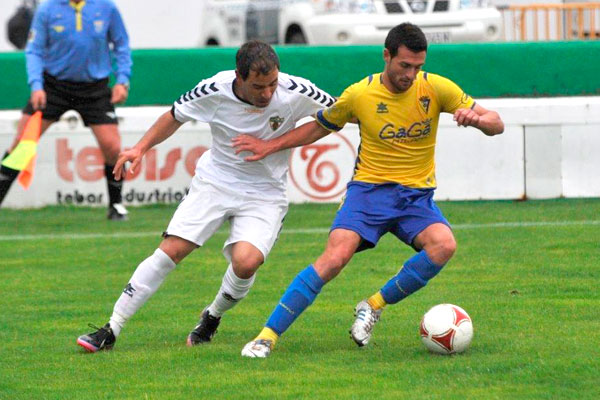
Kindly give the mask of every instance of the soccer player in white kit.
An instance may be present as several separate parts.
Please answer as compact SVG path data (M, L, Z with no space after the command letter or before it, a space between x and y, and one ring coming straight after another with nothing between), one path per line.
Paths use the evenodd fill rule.
M296 122L334 103L334 99L307 80L280 72L279 59L272 47L260 41L251 41L241 46L236 55L236 71L223 71L200 82L197 86L180 97L170 110L159 118L132 149L121 152L114 171L117 180L135 170L148 150L172 135L183 123L194 120L209 123L212 136L212 148L204 153L198 161L189 192L175 211L158 249L149 257L140 263L115 305L110 321L94 332L79 337L76 343L91 352L112 349L123 326L156 291L170 271L191 252L205 243L225 221L230 221L230 234L224 244L223 253L229 262L219 290L213 302L202 311L199 323L186 339L189 346L211 341L222 315L247 295L254 281L256 270L263 264L278 236L288 207L285 191L289 152L277 152L258 162L248 163L244 161L245 153L236 154L231 144L231 139L240 134L248 134L266 140L276 137L295 127ZM126 161L131 163L129 170L125 170Z

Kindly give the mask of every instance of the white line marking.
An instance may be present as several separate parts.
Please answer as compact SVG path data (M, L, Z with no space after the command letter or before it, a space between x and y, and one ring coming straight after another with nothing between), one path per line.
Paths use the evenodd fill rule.
M0 235L0 241L19 241L42 240L72 240L126 238L156 237L160 237L161 232L123 232L119 233L83 233L61 234L42 234L20 235ZM580 221L545 221L488 223L478 224L460 224L452 225L454 230L462 230L492 228L513 228L546 227L575 226L584 225L600 225L600 220L582 220ZM326 227L319 228L289 229L283 228L282 234L315 234L328 233L330 228ZM220 230L215 234L227 234L226 230Z

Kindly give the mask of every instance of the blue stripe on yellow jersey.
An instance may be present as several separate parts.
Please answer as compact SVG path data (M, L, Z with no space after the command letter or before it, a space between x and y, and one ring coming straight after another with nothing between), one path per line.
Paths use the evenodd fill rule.
M400 93L392 93L382 84L381 73L368 77L348 87L334 105L317 113L316 120L327 130L340 130L347 122L358 120L361 140L353 180L370 183L398 183L411 188L436 188L434 155L440 112L454 113L458 108L474 108L475 101L457 85L448 79L438 75L421 71L417 76L413 84L407 91Z

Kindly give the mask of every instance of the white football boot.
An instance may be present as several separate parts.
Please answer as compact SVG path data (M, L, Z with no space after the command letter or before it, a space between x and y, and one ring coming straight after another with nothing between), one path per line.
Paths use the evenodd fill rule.
M355 316L356 318L352 326L350 331L352 339L361 347L367 345L371 337L374 325L379 321L383 309L378 310L374 310L368 303L366 300L362 300L355 308Z
M264 358L268 357L271 352L273 345L273 341L266 339L258 339L250 342L245 345L241 352L242 357L259 358Z

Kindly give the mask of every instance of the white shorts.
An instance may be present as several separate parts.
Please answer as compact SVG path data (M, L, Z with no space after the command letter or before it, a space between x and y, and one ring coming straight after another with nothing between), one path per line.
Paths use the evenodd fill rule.
M288 209L287 199L259 199L224 190L207 182L202 181L194 175L189 192L177 208L165 232L166 235L177 236L201 246L220 228L225 221L230 221L230 234L223 247L223 255L231 262L231 245L240 241L249 242L263 254L265 260L277 239L282 226L283 221Z

